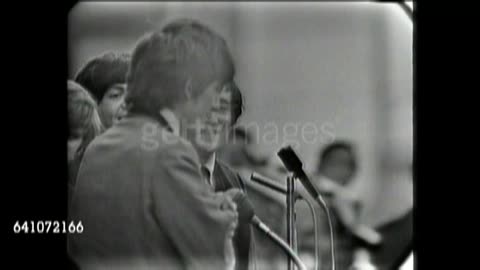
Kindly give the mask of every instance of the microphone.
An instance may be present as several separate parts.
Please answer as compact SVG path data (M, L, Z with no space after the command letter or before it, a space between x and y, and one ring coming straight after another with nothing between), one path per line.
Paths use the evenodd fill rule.
M275 181L267 177L255 172L253 172L250 178L252 181L285 195L287 194L287 188L279 184ZM303 198L303 196L297 192L295 192L295 196L299 198Z
M320 193L303 170L303 164L299 158L291 147L290 145L279 150L277 154L282 161L287 170L293 173L294 177L299 179L302 184L310 195L325 208L327 207L326 204L320 195Z
M292 172L294 176L299 179L302 184L311 196L325 209L329 222L330 224L330 214L327 205L318 191L304 171L302 162L291 147L290 145L279 150L277 154L284 164L288 171ZM373 244L377 244L381 241L381 237L374 231L370 229L365 226L358 226L350 229L355 236L369 243ZM333 233L331 233L331 237L333 241Z
M287 255L291 257L297 266L301 270L307 270L306 266L303 263L295 252L277 235L254 214L253 206L244 193L238 193L233 196L232 200L236 203L237 207L238 215L238 219L239 223L250 223L256 227L259 230L265 234L284 251Z

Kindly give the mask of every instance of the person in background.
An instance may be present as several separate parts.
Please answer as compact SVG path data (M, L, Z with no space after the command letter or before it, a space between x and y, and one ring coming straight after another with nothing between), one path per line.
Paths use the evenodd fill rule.
M126 92L126 77L130 58L130 54L122 53L107 52L88 61L78 72L75 77L74 81L69 80L69 86L72 85L72 89L81 87L83 90L81 95L79 95L80 91L69 91L69 102L68 100L70 133L74 137L69 137L69 149L79 146L78 150L75 155L69 154L69 201L75 184L76 177L83 153L90 142L105 129L110 127L121 119L125 115L126 111L124 100ZM95 128L88 128L82 140L76 134L85 128L77 128L79 121L85 121L85 117L90 118L91 126L95 126ZM90 110L95 112L90 115ZM69 150L70 154L74 152ZM80 96L82 101L79 100Z
M125 115L126 111L124 100L126 93L126 77L131 56L125 53L107 52L88 61L77 73L74 80L88 90L95 99L98 105L98 109L101 120L105 128L109 128L120 120Z
M80 85L68 79L67 84L68 95L67 93L68 119L68 124L69 130L67 143L68 149L68 168L69 172L68 187L68 193L70 199L75 182L77 171L84 152L88 144L103 131L103 127L97 111L97 104L90 94Z
M187 136L199 155L200 163L203 165L201 169L207 184L216 192L222 192L234 188L240 189L246 193L245 184L241 177L227 165L217 157L216 150L226 143L227 138L241 115L243 110L243 100L241 92L237 85L232 81L224 86L214 105L210 114L204 119L198 122L199 125L187 130ZM250 246L251 244L251 229L249 223L239 223L234 238L234 243L236 258L236 270L245 270L249 269Z
M358 168L358 164L355 149L353 145L346 141L336 141L325 146L321 151L316 173L312 179L314 179L318 189L323 195L327 203L331 209L332 215L335 239L336 259L337 269L342 270L348 270L353 261L353 256L354 252L359 245L378 245L381 241L381 236L375 231L359 222L362 205L357 195L348 186L352 183ZM323 267L329 268L331 263L330 257L329 232L327 225L323 225L320 234L320 238L324 244L320 245L320 254Z
M68 252L81 269L208 269L217 270L233 269L235 262L232 240L237 223L238 214L230 192L216 193L205 183L200 171L201 164L198 155L190 142L181 136L180 132L185 125L206 117L225 83L232 81L235 72L233 60L224 39L208 27L196 21L182 19L171 22L161 29L142 37L135 46L127 77L128 89L126 99L128 112L124 119L111 127L92 141L85 153L79 170L71 207L72 220L81 220L85 228L83 234L71 234L67 236Z

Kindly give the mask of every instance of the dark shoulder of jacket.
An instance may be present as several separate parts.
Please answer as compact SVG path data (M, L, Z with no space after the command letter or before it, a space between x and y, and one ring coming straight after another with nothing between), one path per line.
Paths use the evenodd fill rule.
M228 165L222 161L218 159L216 159L216 163L221 167L225 174L230 174L228 175L232 178L230 179L236 179L236 181L239 187L246 193L246 188L245 183L242 177L233 169Z

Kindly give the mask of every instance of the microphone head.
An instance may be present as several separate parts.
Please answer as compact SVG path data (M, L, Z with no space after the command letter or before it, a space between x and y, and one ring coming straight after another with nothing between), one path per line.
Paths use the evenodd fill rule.
M285 147L280 149L278 153L277 154L282 161L287 170L294 173L297 173L302 169L303 165L301 161L291 147L292 146L287 146Z
M232 200L236 203L237 207L238 215L238 219L239 223L247 223L251 221L254 215L254 213L253 206L244 193L238 193L233 196Z
M320 195L316 187L312 183L309 178L306 174L303 169L303 165L301 161L297 155L291 147L292 146L288 146L281 149L278 153L279 158L281 159L288 171L292 172L296 178L298 178L302 184L312 197L316 199ZM320 202L323 204L325 202Z

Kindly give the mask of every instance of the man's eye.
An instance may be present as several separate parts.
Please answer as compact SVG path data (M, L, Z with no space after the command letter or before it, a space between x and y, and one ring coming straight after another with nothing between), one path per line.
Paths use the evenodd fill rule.
M216 88L217 92L217 93L221 93L225 88L225 85L220 85Z
M111 93L109 96L109 97L114 99L119 98L121 97L121 93Z

